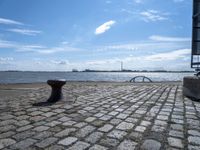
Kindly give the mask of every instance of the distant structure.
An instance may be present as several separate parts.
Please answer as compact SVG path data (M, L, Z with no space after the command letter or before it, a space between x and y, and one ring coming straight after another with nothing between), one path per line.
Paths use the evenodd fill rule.
M123 71L123 62L121 60L121 71Z
M76 69L72 69L72 72L78 72L78 70Z

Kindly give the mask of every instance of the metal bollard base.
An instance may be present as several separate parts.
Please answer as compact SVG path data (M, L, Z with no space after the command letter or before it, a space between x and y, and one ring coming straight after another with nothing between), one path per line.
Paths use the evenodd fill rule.
M58 80L49 80L48 79L47 84L51 86L52 89L51 94L47 101L45 102L41 102L33 104L33 106L48 106L53 104L62 99L62 87L65 83L66 85L66 80L61 80L62 79Z
M183 82L183 95L192 99L198 101L200 100L200 78L196 76L187 76L189 77L184 77Z

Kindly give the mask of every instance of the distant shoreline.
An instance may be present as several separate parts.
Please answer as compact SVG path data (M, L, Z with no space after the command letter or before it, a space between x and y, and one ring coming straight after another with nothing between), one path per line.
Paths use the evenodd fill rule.
M151 72L156 73L195 73L195 71L168 71L162 70L158 71L160 70L150 71L146 70L138 71L140 70L134 71L129 70L125 71L127 70L121 71L117 71L116 69L116 71L96 70L80 71L21 71L15 70L17 71L13 70L7 70L5 71L0 71L1 72L48 72L46 73L53 72L62 72L60 73L71 72L81 73L84 72L92 72L90 73L95 72L93 73L98 72L98 73L105 72L109 72L107 73L111 72L114 73L112 72L121 73L153 73Z

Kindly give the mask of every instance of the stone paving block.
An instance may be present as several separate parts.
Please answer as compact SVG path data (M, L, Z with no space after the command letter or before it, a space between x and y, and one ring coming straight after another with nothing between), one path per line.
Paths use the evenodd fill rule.
M49 112L41 114L46 117L50 117L54 115L56 115L56 113L52 112Z
M35 131L39 132L44 131L49 129L49 127L47 126L39 126L35 128L32 129Z
M67 126L71 126L77 123L77 122L69 120L69 121L63 123L62 125Z
M120 113L116 111L113 111L109 113L109 115L114 116L115 116Z
M84 122L80 122L76 124L73 126L80 128L87 125L89 123Z
M34 127L35 126L30 125L26 125L26 126L21 127L16 130L19 132L24 131L30 129Z
M168 140L169 145L173 147L181 148L185 147L183 145L183 143L181 139L169 137Z
M121 108L116 108L118 109L114 109L119 112L123 112L125 110Z
M15 117L14 115L9 114L5 114L1 116L0 115L0 119L3 120L8 120Z
M170 116L163 115L159 115L158 114L157 119L167 121L169 117Z
M172 129L169 133L170 136L179 137L180 138L184 138L184 133L180 131L173 130Z
M116 116L116 118L121 119L125 119L130 115L121 113L120 114Z
M42 121L38 121L33 124L31 125L36 126L41 126L47 123L48 122Z
M47 126L53 127L62 123L59 121L52 121L45 124Z
M17 134L13 131L7 131L9 132L0 133L0 139L10 137L15 134Z
M84 110L90 111L91 110L96 109L93 107L85 107Z
M14 124L21 127L22 126L24 126L30 124L30 122L26 120L22 120L17 122Z
M103 115L105 116L100 117L101 120L106 121L110 120L113 116L107 115Z
M134 150L137 144L136 142L129 140L124 140L124 141L120 143L120 144L117 148L117 150Z
M133 130L140 132L144 132L146 129L146 127L142 126L135 126L137 127Z
M26 149L32 145L37 142L36 140L29 138L27 139L26 139L15 144L11 146L11 148L16 149Z
M188 145L188 150L199 150L200 148L200 146Z
M90 148L89 150L107 150L109 149L105 147L100 145L95 144L95 145Z
M68 150L83 150L87 149L90 145L90 144L85 142L79 141L75 143L75 144L68 148Z
M17 121L13 119L7 119L9 120L5 120L0 122L0 126L4 126L14 124L18 123L17 122Z
M45 139L35 145L40 148L44 148L56 142L57 140L57 138L51 137L46 139Z
M200 138L200 132L195 130L188 130L188 134L194 136L199 136Z
M58 142L58 144L65 145L66 146L70 145L74 143L78 140L76 137L68 137Z
M159 120L155 120L155 123L154 124L158 126L167 126L167 122L165 121Z
M92 125L96 127L100 127L104 125L105 123L105 121L99 119L97 120L96 120L90 123Z
M184 121L180 119L173 119L172 117L171 121L177 124L184 124Z
M52 134L53 136L53 133L49 131L42 131L44 132L40 132L36 134L35 133L35 137L34 135L33 138L38 140L42 140L46 138L51 136Z
M191 144L197 145L200 146L200 137L196 136L189 136L188 138L188 142Z
M93 116L97 117L98 117L98 118L103 116L105 114L101 113L98 113Z
M71 120L71 118L67 117L63 117L57 120L60 120L58 121L65 122Z
M33 136L34 134L35 136L35 132L30 130L27 130L23 132L20 132L14 135L13 138L17 140L17 141L25 139ZM0 135L0 137L1 137L1 136Z
M84 137L91 133L91 132L95 130L95 127L91 126L92 125L88 125L84 127L79 130L76 135L78 137Z
M69 128L65 129L55 134L56 137L62 137L67 136L71 133L76 131L76 129L74 128Z
M128 122L133 123L134 124L138 122L138 119L129 117L128 118L127 117L125 121Z
M120 119L113 119L109 121L111 122L110 123L114 125L117 125L121 122L123 121Z
M62 146L58 145L53 145L45 149L48 150L64 150L66 149Z
M21 120L25 120L31 117L27 115L22 115L16 118L16 119L20 121Z
M129 135L129 138L135 141L141 141L142 137L142 133L133 131L133 133L132 131Z
M112 138L121 139L128 134L127 133L127 132L119 130L114 130L110 132L109 132L107 136Z
M89 117L84 120L87 122L91 122L95 120L97 118L93 117Z
M166 129L166 127L154 125L151 130L155 132L164 132Z
M65 109L56 109L54 110L53 111L53 112L58 113L66 112L65 111Z
M0 149L4 148L15 143L16 143L16 141L12 139L8 138L6 139L0 139Z
M96 143L103 135L103 133L101 132L94 132L90 134L85 140L90 143Z
M121 122L116 128L116 129L125 130L129 130L133 128L134 126L134 124L125 122Z
M98 129L99 131L106 132L110 131L113 127L113 125L107 124L104 125L104 126Z
M34 116L39 115L43 113L42 111L34 111L28 115Z
M100 144L107 147L115 147L119 144L119 140L111 138L106 137L106 138L101 139Z
M170 128L176 130L184 131L183 130L183 125L179 124L171 124Z
M7 126L0 127L0 132L6 132L12 130L14 130L16 127L13 125L5 125Z
M142 121L140 125L147 127L151 125L152 123L148 121Z

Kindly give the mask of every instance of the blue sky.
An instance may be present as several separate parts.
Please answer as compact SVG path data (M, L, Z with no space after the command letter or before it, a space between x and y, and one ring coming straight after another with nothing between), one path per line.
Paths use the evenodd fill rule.
M39 0L0 0L0 70L18 70L51 71L69 71L74 68L80 70L88 69L111 70L120 70L120 61L123 61L125 69L140 70L146 69L151 70L157 69L176 70L189 70L190 66L192 9L192 0Z

